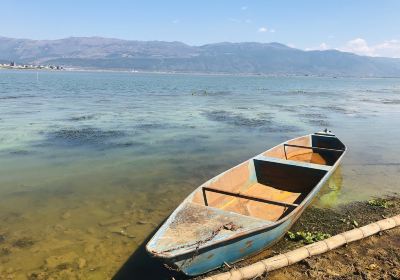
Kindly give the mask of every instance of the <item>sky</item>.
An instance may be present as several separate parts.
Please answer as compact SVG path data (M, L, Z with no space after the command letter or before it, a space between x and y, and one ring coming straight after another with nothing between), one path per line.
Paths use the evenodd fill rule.
M376 56L400 57L400 0L256 0L252 1L240 0L181 0L147 1L109 0L0 0L0 36L18 38L41 39L56 39L74 36L96 36L135 40L181 41L191 45L200 45L225 41L234 42L278 42L294 47L306 50L317 49L335 49L352 52L363 55Z

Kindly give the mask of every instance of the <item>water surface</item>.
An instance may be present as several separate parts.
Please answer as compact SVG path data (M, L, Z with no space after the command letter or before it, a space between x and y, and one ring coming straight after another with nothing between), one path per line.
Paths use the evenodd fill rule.
M196 186L215 175L287 139L317 131L327 127L334 131L349 148L341 167L316 201L316 206L333 207L339 203L398 192L400 117L400 79L349 79L341 78L181 75L121 73L55 72L0 71L0 279L13 276L17 279L45 277L96 279L110 278L151 232Z

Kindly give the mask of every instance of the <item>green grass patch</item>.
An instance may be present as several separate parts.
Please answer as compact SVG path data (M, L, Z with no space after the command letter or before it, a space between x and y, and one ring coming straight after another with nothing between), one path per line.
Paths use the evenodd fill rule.
M319 232L303 232L305 231L292 232L288 231L290 232L287 232L287 238L292 241L296 241L301 242L305 244L309 244L323 240L327 238L331 237L331 235L327 233Z
M384 199L372 199L368 201L368 205L375 207L384 208L388 208L394 205L390 202Z

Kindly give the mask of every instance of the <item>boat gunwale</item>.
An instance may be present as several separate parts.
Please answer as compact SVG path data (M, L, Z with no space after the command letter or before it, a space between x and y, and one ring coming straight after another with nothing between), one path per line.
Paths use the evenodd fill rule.
M337 136L328 134L326 135L311 133L282 142L261 153L246 160L230 168L208 180L199 186L189 194L171 214L165 222L146 244L146 251L158 258L163 259L172 259L181 258L194 252L202 252L211 247L213 248L217 246L221 243L227 243L245 238L276 227L285 222L297 214L305 210L305 204L310 203L312 199L321 188L326 181L336 169L347 151L347 146L343 144ZM252 160L277 147L291 141L306 137L310 137L310 141L312 135L318 135L316 136L337 138L344 146L343 152L333 165L330 168L313 188L297 207L292 210L288 215L276 221L269 221L270 223L257 227L242 231L225 239L208 242L198 247L184 249L177 252L171 251L166 253L153 251L149 248L151 243L156 239L157 234L161 228L169 226L174 219L176 215L193 197L197 191L212 180L214 180L241 165ZM235 213L244 216L250 219L263 220L262 219L237 213ZM293 219L290 226L298 219L297 218ZM230 212L222 209L216 208L223 211ZM311 167L304 167L306 168L315 169ZM202 206L214 208L216 207L206 206Z

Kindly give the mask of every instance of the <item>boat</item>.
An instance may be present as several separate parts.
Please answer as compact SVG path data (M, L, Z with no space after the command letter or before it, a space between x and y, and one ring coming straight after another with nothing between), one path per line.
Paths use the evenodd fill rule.
M346 151L345 145L329 130L319 132L292 139L274 147L216 176L195 189L173 212L146 245L147 252L152 256L162 261L167 268L176 270L190 276L197 276L225 265L229 266L238 261L255 254L275 243L286 233L312 201L340 163Z

